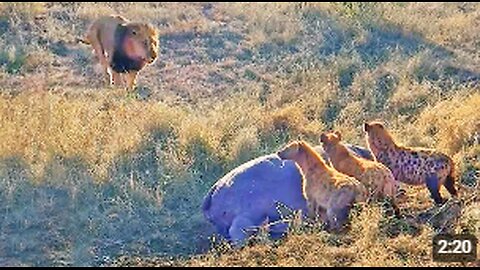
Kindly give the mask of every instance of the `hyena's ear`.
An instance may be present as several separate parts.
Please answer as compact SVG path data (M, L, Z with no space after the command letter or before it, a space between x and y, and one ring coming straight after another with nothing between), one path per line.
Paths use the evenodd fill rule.
M364 131L367 132L369 131L370 126L366 121L364 124Z
M338 142L339 140L340 142L342 137L340 132L338 131L334 131L335 136L338 138Z

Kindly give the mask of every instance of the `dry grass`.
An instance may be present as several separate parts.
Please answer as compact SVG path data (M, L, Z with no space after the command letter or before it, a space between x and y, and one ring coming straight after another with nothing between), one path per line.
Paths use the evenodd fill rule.
M245 30L248 36L247 42L252 46L269 42L290 42L302 31L301 14L298 10L299 3L225 3L220 6L220 12L232 20L241 20L244 24Z
M79 158L84 161L94 175L102 179L106 177L113 160L119 155L136 151L142 144L148 134L156 130L171 130L177 137L178 147L185 148L193 144L200 143L225 160L235 160L236 156L231 154L244 151L243 139L252 149L260 146L249 144L251 139L258 140L259 132L244 135L236 131L240 129L261 130L263 135L278 132L287 132L294 136L318 134L322 127L320 122L309 122L301 109L292 105L272 111L263 111L256 101L243 97L234 97L220 104L193 110L180 107L172 108L163 103L138 101L133 99L125 100L121 94L95 94L72 97L46 92L26 92L13 96L4 95L0 100L1 115L0 122L2 129L0 135L3 139L0 145L0 158L15 156L21 157L31 166L32 172L37 178L41 178L45 168L57 156L68 158ZM246 115L243 106L249 106L253 109ZM246 140L242 136L256 136ZM196 111L204 111L201 115Z
M475 46L475 42L479 40L479 31L480 27L479 20L480 16L478 3L437 3L433 4L423 3L409 3L399 4L385 3L382 5L383 13L383 17L388 21L401 26L407 32L417 32L421 33L428 39L440 45L461 46Z
M129 265L146 266L172 265L179 266L199 266L203 267L220 266L226 267L237 266L255 267L262 266L273 266L302 267L311 266L338 267L342 266L353 267L415 266L460 266L460 263L431 263L431 239L435 234L430 228L426 228L415 234L403 233L396 237L389 237L385 235L383 226L393 221L385 219L379 206L370 206L355 215L352 221L351 229L348 233L339 235L331 235L323 231L309 230L292 233L280 243L273 244L260 238L249 245L238 250L227 246L219 246L208 254L196 256L188 260L164 261L146 257L125 258L121 258L113 264L123 266ZM465 266L474 266L476 263L470 263Z
M44 167L52 161L53 157L58 155L66 158L81 157L91 168L95 176L106 177L107 167L114 158L122 153L135 150L148 132L163 125L173 125L173 116L177 121L180 114L161 104L147 104L135 101L116 100L111 97L97 96L81 100L68 98L64 96L41 92L39 93L22 93L12 98L2 97L1 102L1 135L3 139L0 148L0 157L19 156L24 158L31 165L34 176L42 176Z
M47 10L44 2L36 2L30 3L23 2L19 3L0 3L0 16L11 16L11 20L17 20L22 19L33 20L36 16L44 14Z
M423 128L421 130L423 134L433 136L436 141L436 148L440 149L445 152L451 155L471 146L478 144L478 133L480 130L480 116L477 111L480 104L480 95L477 90L476 93L468 96L459 96L450 100L440 102L431 107L426 108L420 115L418 122L418 126Z
M366 207L353 218L351 231L343 235L329 234L316 228L302 227L277 244L260 237L242 251L219 246L206 253L211 229L197 209L209 187L220 177L239 164L263 154L271 153L290 140L302 138L317 145L319 133L332 129L340 130L347 142L365 145L362 122L374 119L384 120L398 141L407 145L437 148L455 157L462 197L468 202L454 228L457 232L467 228L479 236L478 199L471 198L478 193L480 162L480 118L476 111L480 104L478 91L479 69L475 47L478 33L479 4L411 3L5 3L0 4L0 210L4 217L0 229L0 265L90 265L107 264L121 255L126 255L117 263L130 265L275 266L371 266L376 265L431 266L430 242L435 229L427 223L412 227L409 220L385 218L377 206ZM107 88L96 69L89 48L72 43L96 16L115 12L134 20L146 19L162 31L160 59L141 75L137 97L126 97L124 91ZM414 216L431 207L431 201L425 188L409 188L401 209ZM169 259L161 253L182 258Z
M110 4L100 3L93 4L80 4L79 8L76 15L84 19L92 20L102 15L117 14L124 16L134 21L138 21L146 19L155 24L161 25L161 34L174 32L176 33L193 31L198 32L205 32L211 30L214 25L201 14L202 3L144 3L140 4L136 3L114 3Z

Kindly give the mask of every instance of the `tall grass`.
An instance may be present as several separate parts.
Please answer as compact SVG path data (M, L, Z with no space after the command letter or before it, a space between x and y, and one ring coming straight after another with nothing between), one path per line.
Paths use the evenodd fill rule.
M260 238L242 250L232 250L225 246L210 247L209 237L214 230L203 218L200 207L203 196L216 180L235 167L257 156L273 152L290 140L302 138L316 145L321 132L332 129L340 130L346 141L366 146L361 124L372 119L383 119L399 143L435 148L455 157L462 198L467 201L458 222L453 218L456 231L468 229L478 236L478 200L472 196L478 194L480 130L478 83L480 71L475 62L476 4L356 3L0 3L0 209L3 218L0 227L0 265L98 265L111 263L137 265L349 265L432 265L429 244L436 227L406 219L389 219L375 206L367 206L354 215L351 230L344 235L329 234L315 227L302 227L278 243ZM136 98L126 97L122 89L107 89L88 47L72 43L95 17L115 12L133 20L147 20L161 29L161 49L159 60L141 73ZM407 187L408 200L400 206L412 217L432 206L428 193L424 188Z

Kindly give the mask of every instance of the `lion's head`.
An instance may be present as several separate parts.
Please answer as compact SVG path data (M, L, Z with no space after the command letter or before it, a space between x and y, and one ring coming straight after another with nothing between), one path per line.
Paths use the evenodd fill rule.
M156 59L158 55L159 45L159 35L156 29L151 25L147 23L128 23L118 26L123 28L124 36L122 47L124 52L127 56L133 60L138 60L147 63L152 64Z

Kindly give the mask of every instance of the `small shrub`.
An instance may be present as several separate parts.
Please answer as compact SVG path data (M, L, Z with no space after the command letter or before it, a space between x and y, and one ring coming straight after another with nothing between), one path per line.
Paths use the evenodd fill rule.
M27 59L27 55L25 51L20 47L16 46L11 46L0 52L0 65L4 68L7 73L11 74L15 74L20 72L22 68L25 64Z

